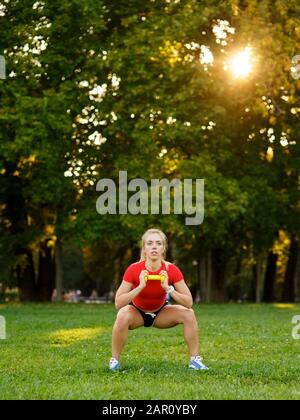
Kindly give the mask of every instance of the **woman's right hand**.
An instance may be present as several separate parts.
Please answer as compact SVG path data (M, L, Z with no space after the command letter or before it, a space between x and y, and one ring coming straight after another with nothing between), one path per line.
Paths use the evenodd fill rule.
M142 290L145 286L146 288L145 276L149 274L147 270L143 270L140 274L139 278L140 282L139 286Z

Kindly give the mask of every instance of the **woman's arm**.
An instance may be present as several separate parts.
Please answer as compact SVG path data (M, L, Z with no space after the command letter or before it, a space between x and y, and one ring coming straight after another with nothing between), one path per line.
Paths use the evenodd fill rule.
M170 293L170 295L177 303L182 305L190 309L193 305L193 299L190 291L184 280L183 280L174 284L175 289L174 291ZM167 286L165 289L167 293L170 286Z
M140 278L140 282L139 286L138 286L132 290L132 286L130 283L126 282L123 280L119 288L116 293L115 300L115 306L117 310L118 310L127 305L138 295L139 295L146 285L144 279L145 274L149 272L145 271L141 271Z

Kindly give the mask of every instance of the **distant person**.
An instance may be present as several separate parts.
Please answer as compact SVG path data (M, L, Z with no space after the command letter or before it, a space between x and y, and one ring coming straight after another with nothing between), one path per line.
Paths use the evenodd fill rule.
M97 290L93 289L91 294L90 297L91 300L97 300L98 298L98 294Z
M163 329L173 327L179 324L183 324L183 330L184 338L189 349L190 357L189 368L196 370L208 370L199 354L198 326L196 317L192 308L193 302L192 295L184 280L183 274L178 267L165 261L167 246L167 238L162 231L155 229L150 229L143 235L141 249L141 257L140 261L129 266L124 275L123 280L115 296L115 304L118 311L112 334L112 357L109 364L110 370L115 371L120 368L120 356L128 337L128 330L132 330L143 326ZM156 280L148 280L146 283L144 278L146 274L154 275L163 274L165 279L163 284ZM165 301L168 293L177 304L170 305Z
M57 289L55 288L52 293L51 301L53 302L57 301Z
M69 303L73 303L77 302L76 291L72 289L72 291L71 289L67 295L67 300Z
M82 294L81 290L76 290L75 295L75 300L76 302L80 302L82 299Z

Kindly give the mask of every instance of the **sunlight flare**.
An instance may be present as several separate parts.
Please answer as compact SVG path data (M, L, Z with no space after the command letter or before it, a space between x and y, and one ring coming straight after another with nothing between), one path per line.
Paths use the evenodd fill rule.
M234 55L232 57L229 61L228 66L226 66L231 72L234 76L236 78L244 79L248 77L252 73L253 67L253 59L252 52L251 48L248 47L243 50L239 52L238 52Z

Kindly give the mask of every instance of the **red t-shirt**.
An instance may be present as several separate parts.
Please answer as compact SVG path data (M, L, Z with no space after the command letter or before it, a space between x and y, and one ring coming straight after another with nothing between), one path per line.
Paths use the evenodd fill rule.
M138 296L133 299L133 304L143 311L154 311L161 307L164 303L166 298L166 292L162 287L160 281L152 280L148 280L145 287ZM168 269L163 261L160 269L154 272L147 270L145 265L145 260L137 263L131 264L127 269L124 275L123 280L131 284L132 288L136 288L140 283L139 279L140 273L144 270L146 270L152 275L158 275L162 270L167 271L168 275L168 284L172 285L184 279L183 275L179 268L173 264L168 263Z

